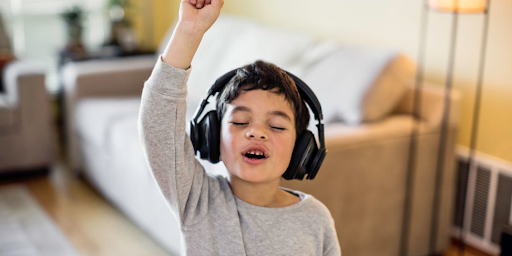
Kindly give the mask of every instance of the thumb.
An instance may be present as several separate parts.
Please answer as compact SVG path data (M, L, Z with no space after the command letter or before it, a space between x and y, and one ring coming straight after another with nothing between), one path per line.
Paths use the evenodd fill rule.
M211 3L211 4L214 8L216 10L220 12L221 8L222 9L224 2L224 0L212 0Z

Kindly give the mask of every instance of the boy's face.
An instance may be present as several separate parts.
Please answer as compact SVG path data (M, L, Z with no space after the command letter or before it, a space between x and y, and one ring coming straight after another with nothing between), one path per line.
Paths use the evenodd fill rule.
M288 167L294 147L296 136L294 115L291 106L284 96L268 91L258 89L249 91L241 91L237 98L227 105L225 114L221 123L221 133L220 156L230 174L249 182L266 182L279 180Z

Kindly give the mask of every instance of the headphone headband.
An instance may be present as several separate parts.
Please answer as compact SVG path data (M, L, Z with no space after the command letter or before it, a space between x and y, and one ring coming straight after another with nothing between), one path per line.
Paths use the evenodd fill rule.
M283 70L290 77L291 77L297 87L297 88L302 99L304 99L314 114L316 120L323 120L323 118L321 106L316 96L313 92L302 80L291 73L287 71ZM226 84L235 76L238 68L230 71L225 74L216 80L208 92L208 97L223 90Z

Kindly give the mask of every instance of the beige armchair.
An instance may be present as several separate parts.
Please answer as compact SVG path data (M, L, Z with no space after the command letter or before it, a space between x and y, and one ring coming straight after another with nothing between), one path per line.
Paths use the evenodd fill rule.
M37 64L25 61L16 61L7 65L3 72L3 80L5 88L5 92L0 95L0 178L20 174L26 174L35 172L48 172L48 167L52 164L53 156L53 136L51 128L51 119L50 102L49 97L45 88L45 72L43 67Z

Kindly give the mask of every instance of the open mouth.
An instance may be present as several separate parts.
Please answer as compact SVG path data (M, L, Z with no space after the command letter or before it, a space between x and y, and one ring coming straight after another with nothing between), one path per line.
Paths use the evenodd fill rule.
M248 148L243 152L242 153L244 161L251 164L257 164L261 163L266 160L269 156L266 152L265 148L264 148L260 146L252 146Z
M244 156L251 159L263 159L267 157L262 153L260 152L247 152Z

